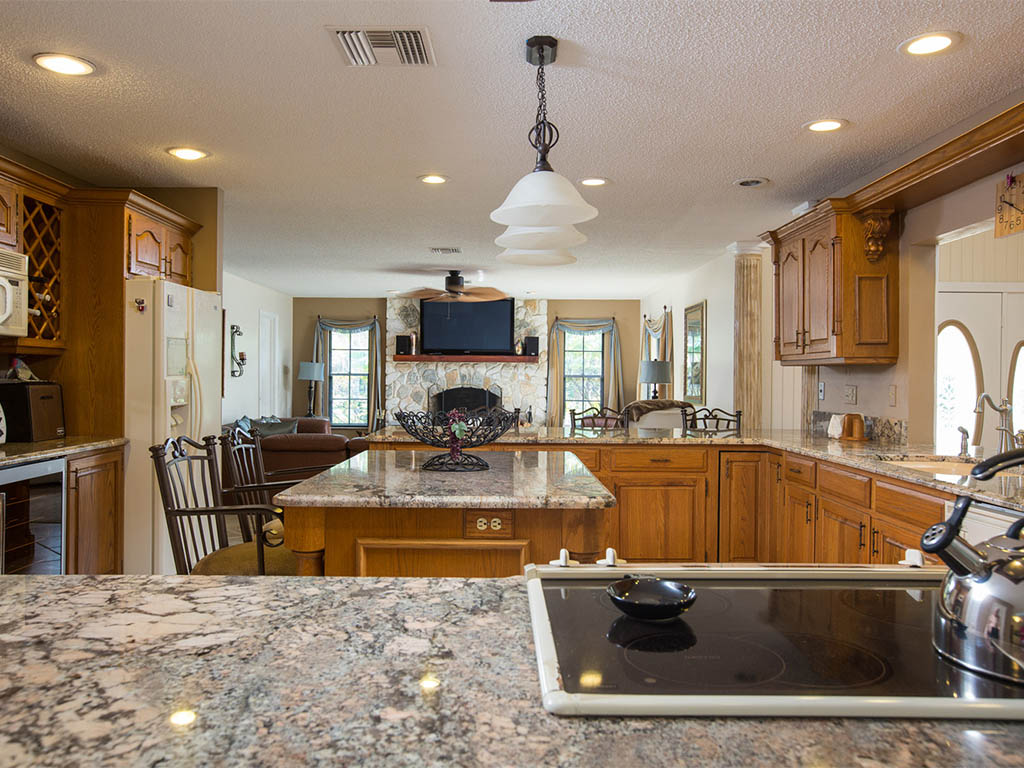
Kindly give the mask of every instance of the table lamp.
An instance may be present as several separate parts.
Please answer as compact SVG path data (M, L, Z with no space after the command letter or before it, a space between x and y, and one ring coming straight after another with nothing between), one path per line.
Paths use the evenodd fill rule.
M324 364L315 362L299 362L298 381L309 381L308 390L308 408L307 417L314 417L314 412L315 382L323 381L324 377Z
M658 399L657 384L666 384L671 382L672 369L670 361L642 360L640 363L640 383L654 384L652 399Z

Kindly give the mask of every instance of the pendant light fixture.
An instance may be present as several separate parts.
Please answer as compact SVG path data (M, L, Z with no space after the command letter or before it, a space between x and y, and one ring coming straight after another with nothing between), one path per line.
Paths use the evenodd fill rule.
M496 257L499 262L530 266L556 266L576 263L577 259L571 252L564 249L507 249Z
M563 249L584 242L586 238L571 225L593 219L599 212L583 199L571 181L554 171L548 160L548 152L559 142L558 128L547 119L545 65L554 62L557 54L557 39L547 36L534 36L527 40L527 61L537 67L538 104L535 124L529 134L529 143L538 152L535 169L517 182L501 206L490 214L492 220L510 227L494 242L509 249L499 257L502 261L535 265L539 263L570 263L576 259ZM538 251L533 258L528 255L528 251Z

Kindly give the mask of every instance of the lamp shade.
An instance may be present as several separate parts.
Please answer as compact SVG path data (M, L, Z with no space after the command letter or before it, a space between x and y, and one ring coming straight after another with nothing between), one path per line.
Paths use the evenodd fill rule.
M313 362L299 362L298 380L305 381L322 381L324 377L324 364Z
M568 179L552 171L534 171L521 178L512 189L502 205L491 213L491 219L498 223L513 226L541 227L570 225L590 220L597 216L598 210L587 203Z
M513 249L541 250L570 248L586 242L587 238L570 224L562 226L538 227L509 226L505 232L495 239L494 243L504 248Z
M640 383L656 384L671 383L672 365L670 361L642 360L640 363Z
M555 266L576 263L577 259L568 250L562 249L532 250L520 249L507 249L496 257L499 262L531 266Z

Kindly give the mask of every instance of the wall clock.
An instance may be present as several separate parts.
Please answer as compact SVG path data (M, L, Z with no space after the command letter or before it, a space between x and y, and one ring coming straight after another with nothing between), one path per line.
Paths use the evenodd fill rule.
M1024 177L1010 175L997 183L994 237L999 238L1008 236L1024 231Z

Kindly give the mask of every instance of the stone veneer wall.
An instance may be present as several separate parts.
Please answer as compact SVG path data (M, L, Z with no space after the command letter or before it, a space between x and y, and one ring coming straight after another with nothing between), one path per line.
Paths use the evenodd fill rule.
M442 389L458 386L488 388L494 383L501 388L504 407L511 409L519 407L524 415L532 406L534 423L544 423L546 416L547 394L547 299L515 299L515 339L520 340L526 336L539 336L539 363L394 362L395 337L419 331L419 300L388 298L386 310L385 381L385 403L388 424L396 423L392 413L396 410L427 410L429 406L428 392L432 386Z

